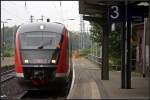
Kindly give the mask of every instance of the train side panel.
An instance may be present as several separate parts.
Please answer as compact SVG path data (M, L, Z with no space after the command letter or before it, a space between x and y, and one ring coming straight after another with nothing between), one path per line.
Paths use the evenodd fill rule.
M15 55L15 64L16 76L19 77L23 77L23 70L21 62L20 49L19 51L20 47L20 42L19 38L19 34L17 31L16 36L16 42Z
M67 49L69 48L67 48L69 43L68 42L68 32L66 28L64 31L64 37L61 50L60 55L59 61L57 66L56 73L56 77L64 77L68 70L69 64L68 60L67 62L67 58L68 56L67 57L68 53L67 51L69 51Z

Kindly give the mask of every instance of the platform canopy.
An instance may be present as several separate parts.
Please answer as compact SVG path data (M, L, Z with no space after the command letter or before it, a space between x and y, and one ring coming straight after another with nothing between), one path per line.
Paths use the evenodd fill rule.
M109 35L111 27L110 28L111 23L122 22L123 26L122 39L122 45L123 45L121 49L122 51L122 59L121 57L122 65L122 71L121 75L122 79L121 84L122 82L122 88L131 88L131 61L130 63L131 55L131 41L130 43L131 35L131 24L132 22L137 23L142 23L144 22L144 18L148 17L149 12L149 8L150 4L149 3L150 1L148 0L80 0L79 3L79 14L83 14L83 20L93 21L101 25L103 29L102 37L102 59L101 74L102 80L108 80L109 78L109 66L108 62L109 60L108 55ZM126 46L127 44L127 48Z
M148 15L148 11L147 7L148 9L149 4L149 0L80 0L79 3L79 13L85 15L95 16L102 17L104 14L108 6L114 5L118 5L123 4L126 2L124 1L128 1L128 5L131 5L137 7L143 7L147 9L147 10L144 9L144 12L147 12L147 16Z

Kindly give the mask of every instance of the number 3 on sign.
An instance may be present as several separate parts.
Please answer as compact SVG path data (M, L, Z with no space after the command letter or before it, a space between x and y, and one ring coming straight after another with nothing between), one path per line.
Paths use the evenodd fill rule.
M110 16L111 18L116 19L119 17L119 12L118 12L119 10L118 6L111 6L111 8L113 12Z

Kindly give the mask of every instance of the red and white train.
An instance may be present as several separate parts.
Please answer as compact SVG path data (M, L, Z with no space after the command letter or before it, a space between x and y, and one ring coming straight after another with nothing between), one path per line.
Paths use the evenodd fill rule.
M71 56L72 58L71 42L70 40L68 31L64 25L59 23L32 23L28 24L24 24L19 27L16 34L16 39L15 46L16 44L15 51L15 65L16 77L21 81L25 82L32 83L32 85L37 86L44 85L50 83L54 83L56 82L66 84L71 79L72 75L72 63Z

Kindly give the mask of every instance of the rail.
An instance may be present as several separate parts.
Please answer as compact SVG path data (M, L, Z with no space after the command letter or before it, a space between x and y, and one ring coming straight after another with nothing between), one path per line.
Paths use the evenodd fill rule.
M6 71L1 73L1 76L7 74L15 71L15 69L10 69L12 70L8 70Z
M15 76L14 72L16 71L13 69L6 71L2 73L1 74L1 78L0 83L3 83L9 80L14 78Z
M100 57L94 56L96 55L89 54L87 57L88 59L95 63L102 65L102 58ZM116 69L114 70L121 70L120 67L121 69L121 65L110 65ZM131 62L134 63L133 61L137 60L135 59L131 59Z

